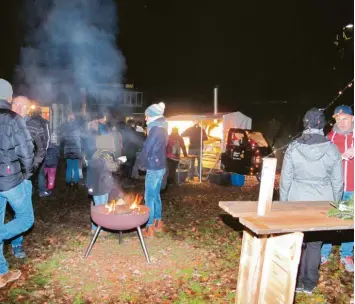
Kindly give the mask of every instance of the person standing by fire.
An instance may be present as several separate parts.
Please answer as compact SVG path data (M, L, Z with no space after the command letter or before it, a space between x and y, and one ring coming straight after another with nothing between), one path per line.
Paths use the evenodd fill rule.
M157 104L153 104L147 108L145 112L147 124L147 133L148 135L141 154L141 165L147 170L145 181L145 203L150 209L149 219L143 233L144 237L154 237L155 233L163 230L162 214L162 204L160 195L160 191L163 178L166 171L166 149L168 142L168 124L164 117L165 104L161 102Z
M0 229L0 288L4 287L7 283L17 280L21 275L21 270L9 271L8 264L3 254L4 242L6 240L12 239L30 229L34 222L34 215L32 203L32 184L30 180L34 156L34 147L31 136L26 126L24 119L19 115L11 110L11 104L13 92L12 87L6 80L0 78L0 123L2 132L0 134ZM22 243L23 236L16 238L16 244L12 240L12 247L15 257L23 257ZM15 214L15 218L5 224L4 223L7 202L10 204Z

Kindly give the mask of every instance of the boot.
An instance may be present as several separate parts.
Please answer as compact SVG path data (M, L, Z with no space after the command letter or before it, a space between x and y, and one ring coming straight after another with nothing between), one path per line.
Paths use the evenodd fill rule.
M155 229L156 232L163 232L164 230L164 225L162 221L163 220L154 220L154 224L153 225Z
M153 225L149 226L142 230L144 231L142 233L145 238L153 238L155 235L155 230Z
M17 280L21 275L21 271L17 270L13 271L9 271L5 274L0 275L0 288L2 288L8 283Z

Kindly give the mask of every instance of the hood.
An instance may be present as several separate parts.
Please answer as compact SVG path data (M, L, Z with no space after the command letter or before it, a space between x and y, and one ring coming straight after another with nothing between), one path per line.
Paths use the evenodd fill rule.
M324 135L323 131L318 129L306 129L299 138L295 141L295 147L302 156L304 158L308 161L311 162L317 161L323 157L327 152L330 147L330 143Z
M311 145L307 144L296 143L295 147L300 154L301 154L303 158L310 162L314 162L320 160L327 152L331 145L332 144L329 141L325 142Z
M346 135L352 133L353 133L354 127L354 123L353 121L351 129L346 131L342 131L338 128L337 124L334 125L333 130L335 132L339 134Z
M0 99L0 109L7 109L11 110L11 105L8 101Z

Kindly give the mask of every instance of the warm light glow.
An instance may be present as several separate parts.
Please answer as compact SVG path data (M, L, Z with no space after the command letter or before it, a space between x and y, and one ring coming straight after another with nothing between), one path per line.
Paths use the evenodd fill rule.
M185 130L186 130L190 127L194 125L193 121L168 121L168 134L170 135L174 127L178 128L180 136Z
M353 24L349 24L345 26L347 29L352 29L353 28Z
M223 129L221 121L220 123L219 123L215 126L209 130L209 134L208 135L215 138L221 139L223 135Z
M35 109L35 105L31 105L30 107L32 110Z

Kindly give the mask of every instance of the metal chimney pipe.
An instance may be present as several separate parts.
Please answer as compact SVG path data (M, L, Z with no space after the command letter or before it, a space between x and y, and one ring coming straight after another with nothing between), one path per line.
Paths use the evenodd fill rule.
M217 115L218 113L218 86L215 86L214 89L214 115Z

